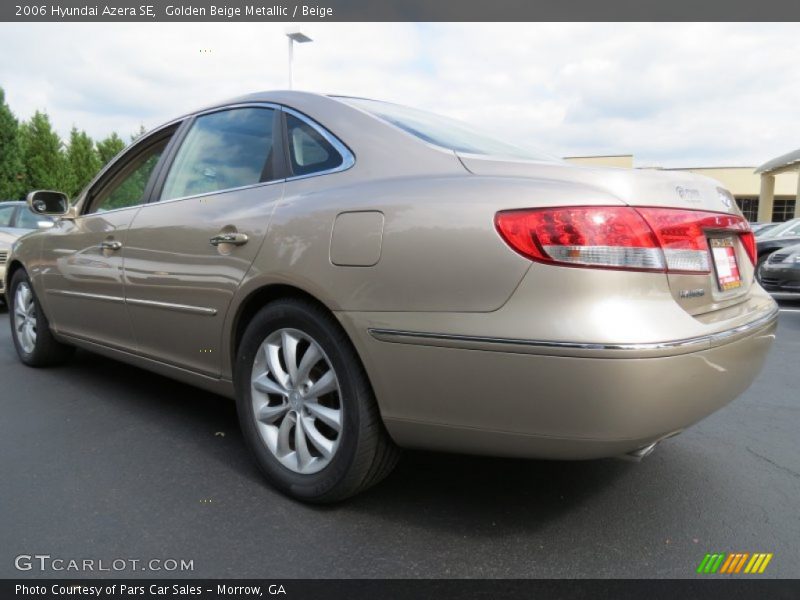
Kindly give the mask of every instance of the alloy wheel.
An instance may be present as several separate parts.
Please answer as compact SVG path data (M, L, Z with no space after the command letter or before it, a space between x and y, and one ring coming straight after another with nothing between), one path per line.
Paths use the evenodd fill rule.
M28 283L23 281L18 285L15 293L14 308L14 322L16 337L23 351L27 354L31 354L35 350L37 335L37 320L35 303L32 291Z
M281 464L295 473L308 474L319 472L331 462L339 446L343 424L343 407L339 382L331 362L319 344L307 334L297 329L282 328L269 335L259 348L254 361L251 377L251 392L253 413L260 436L271 453Z

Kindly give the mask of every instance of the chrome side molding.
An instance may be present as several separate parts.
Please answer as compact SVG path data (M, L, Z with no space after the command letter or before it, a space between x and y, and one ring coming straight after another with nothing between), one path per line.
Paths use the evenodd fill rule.
M368 332L375 339L387 342L421 344L436 342L431 344L458 348L502 351L504 345L514 351L513 347L529 349L573 351L615 351L625 353L658 353L678 350L685 353L713 347L735 337L742 336L768 326L776 320L780 310L775 306L768 313L749 323L724 331L697 337L654 343L593 343L489 337L399 330L378 328L369 328Z
M126 298L119 296L113 296L89 293L79 292L68 290L48 289L47 294L87 299L140 306L145 306L207 316L213 316L217 314L217 309L197 306L171 303L132 298Z

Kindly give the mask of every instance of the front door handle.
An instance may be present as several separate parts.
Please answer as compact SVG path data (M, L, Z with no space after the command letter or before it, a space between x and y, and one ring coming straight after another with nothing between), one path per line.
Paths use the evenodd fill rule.
M99 247L103 250L109 250L116 251L122 249L122 243L118 241L108 240L100 242Z
M223 244L229 244L239 246L248 242L248 236L243 233L225 233L214 236L210 240L211 245L216 246Z

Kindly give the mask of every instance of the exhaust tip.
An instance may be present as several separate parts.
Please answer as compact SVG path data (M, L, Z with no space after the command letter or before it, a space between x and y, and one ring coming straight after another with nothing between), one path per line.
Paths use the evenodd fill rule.
M646 457L650 455L654 450L658 444L660 440L644 446L625 454L621 458L631 461L636 462L640 462Z
M618 458L629 461L640 462L646 457L650 455L655 449L658 444L667 439L678 435L683 430L677 430L666 435L650 443L618 457Z

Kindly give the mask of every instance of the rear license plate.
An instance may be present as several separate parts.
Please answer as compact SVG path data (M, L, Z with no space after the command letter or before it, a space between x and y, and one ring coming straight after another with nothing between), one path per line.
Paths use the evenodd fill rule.
M729 291L741 287L742 282L736 256L733 238L712 238L709 240L718 284L721 291Z

